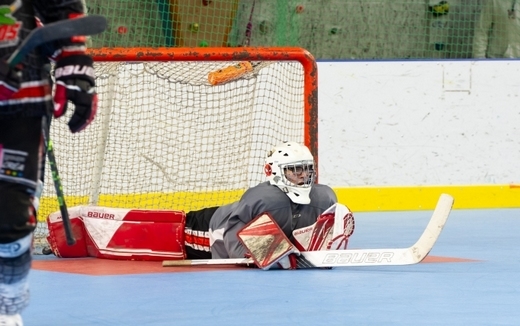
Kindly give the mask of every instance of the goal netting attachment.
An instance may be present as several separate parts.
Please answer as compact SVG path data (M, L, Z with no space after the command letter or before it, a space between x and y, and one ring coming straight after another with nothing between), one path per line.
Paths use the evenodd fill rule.
M67 206L92 205L123 208L192 210L226 204L238 199L247 188L264 180L262 168L266 152L281 141L296 141L305 143L311 150L317 161L317 67L311 53L299 48L103 48L91 50L95 63L99 109L95 120L85 131L71 135L66 124L74 107L68 112L68 116L52 122L50 136L53 142L59 171ZM47 233L45 219L51 213L59 210L50 171L47 166L44 188L38 218L39 222L35 235L37 247L44 245Z

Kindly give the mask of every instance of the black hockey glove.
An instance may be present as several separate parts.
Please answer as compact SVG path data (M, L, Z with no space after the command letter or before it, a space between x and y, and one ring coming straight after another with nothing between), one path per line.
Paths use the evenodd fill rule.
M21 81L21 72L15 68L11 68L4 60L0 60L0 101L9 100L15 92L16 93L20 87Z
M58 118L64 115L67 109L68 100L76 106L74 112L68 124L72 134L82 130L92 122L96 114L97 108L97 95L95 91L95 78L93 66L93 61L90 56L82 54L77 54L63 57L57 61L55 70L56 86L54 98L54 117Z

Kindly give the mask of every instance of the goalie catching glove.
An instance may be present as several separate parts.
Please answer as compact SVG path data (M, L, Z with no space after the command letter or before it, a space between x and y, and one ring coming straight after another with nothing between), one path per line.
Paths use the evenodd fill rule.
M355 227L355 222L353 214L348 207L342 204L336 203L321 214L317 219L316 223L304 228L297 229L293 231L294 242L297 248L301 251L341 250L347 249L349 238L353 234Z
M64 115L67 109L68 100L76 106L74 112L68 124L72 133L79 132L89 125L93 120L97 111L97 95L95 91L95 78L93 66L93 60L90 56L83 54L75 54L61 58L57 61L55 70L56 86L54 98L54 117L58 118Z
M10 99L14 93L16 93L20 87L22 75L21 77L21 72L15 68L11 68L4 60L0 60L0 101L4 101Z

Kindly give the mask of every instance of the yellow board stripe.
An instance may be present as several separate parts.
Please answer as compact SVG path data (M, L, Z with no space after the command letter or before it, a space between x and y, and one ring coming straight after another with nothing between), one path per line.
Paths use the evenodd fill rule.
M348 206L353 212L373 211L426 210L430 210L434 208L441 193L447 193L454 197L454 209L461 209L509 208L520 208L520 185L457 185L453 186L420 186L398 187L364 187L334 188L338 197L338 201Z
M354 212L385 211L433 210L441 193L449 194L455 198L454 209L519 208L520 208L520 185L507 185L466 185L444 186L415 186L361 187L334 187L339 202L347 206ZM220 205L225 198L226 202L231 202L239 199L243 190L225 192L203 193L180 193L170 194L160 193L109 195L100 196L99 206L104 206L122 208L142 208L171 209L188 211ZM56 198L50 197L43 197L40 205L39 220L44 220L50 213L58 210ZM88 198L83 196L67 196L65 199L68 207L88 204Z

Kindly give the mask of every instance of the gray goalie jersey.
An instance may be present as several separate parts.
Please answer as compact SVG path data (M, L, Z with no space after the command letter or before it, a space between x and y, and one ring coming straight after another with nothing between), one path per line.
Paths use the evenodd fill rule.
M285 193L277 187L272 185L267 181L247 190L238 202L223 206L216 210L211 219L209 225L210 241L212 258L243 258L247 252L236 235L244 226L260 214L268 212L292 242L292 230L311 225L316 222L317 217L338 201L333 190L328 186L319 184L313 185L310 195L311 203L306 205L293 203Z

